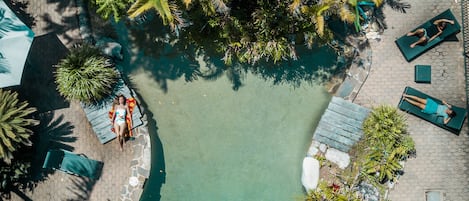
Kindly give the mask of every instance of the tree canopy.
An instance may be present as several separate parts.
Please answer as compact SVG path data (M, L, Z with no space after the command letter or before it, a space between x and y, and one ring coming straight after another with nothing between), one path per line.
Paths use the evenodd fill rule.
M360 22L359 5L379 7L386 1L384 0L291 0L287 1L273 0L184 0L180 1L172 0L137 0L128 8L127 15L131 20L151 10L155 10L159 15L164 25L168 25L175 34L186 42L195 44L202 48L209 45L224 55L223 59L226 64L231 64L234 59L253 64L261 60L277 62L282 60L297 59L297 54L295 46L303 44L310 48L315 45L320 45L331 40L333 36L332 32L327 25L327 20L336 19L348 24L355 24L356 29L359 29ZM394 8L409 6L398 2L401 0L385 0ZM99 7L97 12L106 13L105 8ZM113 2L131 2L131 0L117 0ZM118 15L123 12L114 12ZM95 0L96 4L100 1Z

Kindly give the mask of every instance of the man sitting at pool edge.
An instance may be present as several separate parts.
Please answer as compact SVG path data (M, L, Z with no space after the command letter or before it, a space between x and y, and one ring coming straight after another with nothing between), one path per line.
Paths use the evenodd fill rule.
M438 116L442 116L443 118L443 123L446 124L450 121L451 118L456 116L456 112L451 109L452 107L446 101L442 101L443 105L440 105L436 103L433 99L429 98L424 99L416 96L405 94L403 94L404 100L415 106L419 107L422 111L424 113L431 114L435 114Z

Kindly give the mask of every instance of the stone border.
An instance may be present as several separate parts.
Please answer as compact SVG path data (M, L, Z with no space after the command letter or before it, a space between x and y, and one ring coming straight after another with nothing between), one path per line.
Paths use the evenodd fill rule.
M134 129L135 136L132 142L133 158L130 163L130 175L128 176L127 183L123 185L120 198L121 200L126 201L139 200L143 192L143 188L146 181L149 177L151 168L151 143L148 128L148 123L147 116L145 113L145 108L140 107L141 112L143 115L142 117L143 125ZM90 22L90 18L87 7L88 0L76 0L78 21L80 34L83 40L88 43L93 44L95 40L94 41ZM136 96L137 102L141 102Z
M145 109L141 108L143 114L142 121L145 123L141 126L136 128L135 133L134 139L132 142L132 149L134 153L133 159L131 162L130 167L131 173L128 180L128 183L123 186L121 193L121 200L126 201L139 200L143 192L143 188L146 181L150 177L151 163L151 147L150 136L148 130L148 124L147 117L145 114ZM139 182L135 184L133 180L137 181Z

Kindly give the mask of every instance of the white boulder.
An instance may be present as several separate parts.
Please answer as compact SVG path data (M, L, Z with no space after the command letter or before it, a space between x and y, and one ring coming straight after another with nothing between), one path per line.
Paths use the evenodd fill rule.
M350 161L350 156L346 153L333 148L329 148L325 154L325 158L329 161L330 161L338 165L339 168L344 169L349 165Z
M303 168L302 172L301 181L306 191L310 191L316 189L319 179L319 172L320 166L319 161L312 157L305 157L303 161Z

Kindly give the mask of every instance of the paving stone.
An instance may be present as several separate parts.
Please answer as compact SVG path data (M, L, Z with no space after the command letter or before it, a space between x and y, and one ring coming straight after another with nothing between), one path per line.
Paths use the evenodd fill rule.
M394 40L449 7L462 24L460 5L450 1L438 1L416 0L410 1L412 8L405 14L400 13L386 7L384 9L387 24L389 28L384 31L381 42L370 41L372 52L372 66L370 74L354 102L368 107L383 104L397 105L403 90L407 86L411 86L459 106L464 106L466 100L465 96L464 59L462 55L462 39L458 42L444 42L410 62L406 62L396 46ZM469 147L467 120L459 137L414 116L405 114L409 126L408 130L415 142L417 151L417 157L409 159L404 169L405 173L399 180L394 189L390 191L389 198L396 201L408 201L423 200L424 190L429 189L443 189L446 193L446 200L466 200L469 195L468 190L469 173L468 169L469 163L468 159ZM413 82L413 73L410 69L417 64L432 64L432 84L418 84ZM462 38L462 34L458 34L457 38Z

